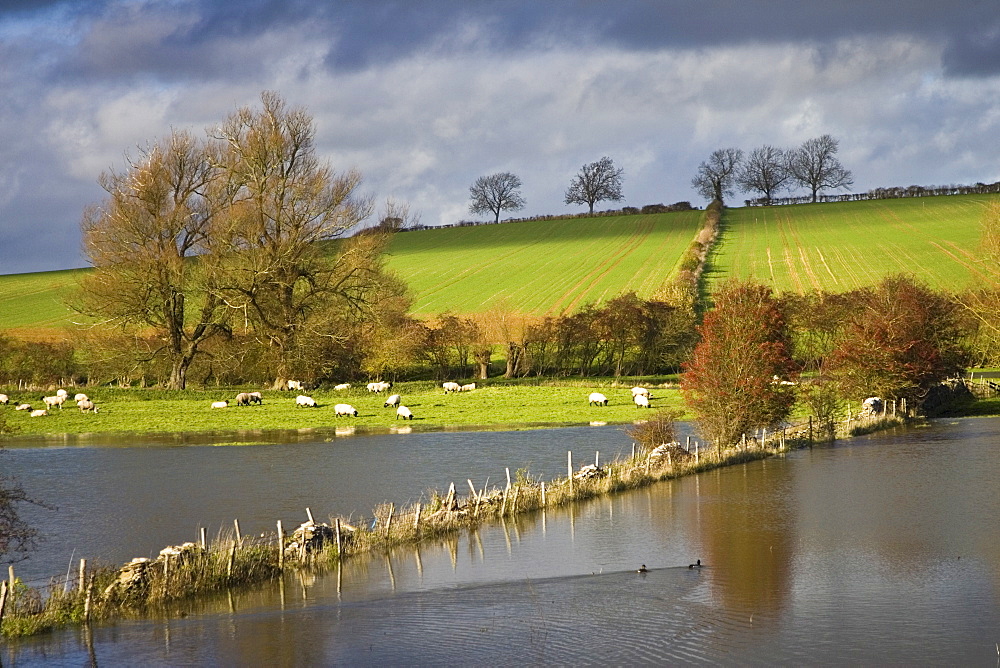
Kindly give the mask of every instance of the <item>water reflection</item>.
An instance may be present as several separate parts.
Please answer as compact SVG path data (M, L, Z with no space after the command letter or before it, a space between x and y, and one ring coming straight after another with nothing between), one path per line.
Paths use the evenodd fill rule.
M656 663L993 665L1000 614L997 587L1000 558L996 542L1000 501L992 486L1000 470L1000 420L970 420L864 439L710 473L543 512L366 557L353 558L324 575L295 573L251 592L235 592L153 621L128 622L94 629L92 648L101 664L199 664L477 664L508 663L647 664ZM6 663L85 662L89 649L76 630L15 644L0 655ZM687 564L701 557L707 567L688 570ZM635 573L640 562L649 565L649 573Z

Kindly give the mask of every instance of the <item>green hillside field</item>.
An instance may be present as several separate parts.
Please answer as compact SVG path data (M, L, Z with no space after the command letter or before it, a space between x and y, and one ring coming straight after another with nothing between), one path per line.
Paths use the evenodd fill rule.
M724 210L721 238L713 257L710 276L713 282L729 277L751 278L770 285L777 291L801 293L819 289L837 293L876 283L885 276L906 271L927 282L932 287L956 292L971 285L996 284L1000 279L1000 268L979 258L980 222L985 205L1000 199L997 195L961 195L949 196L766 207L749 207Z
M0 275L0 331L9 330L15 334L28 335L34 338L47 332L59 331L80 317L67 306L66 301L76 289L79 278L85 270L78 269L18 274Z
M503 307L538 316L572 312L589 302L601 303L628 289L649 298L673 275L681 255L697 234L703 211L662 214L530 221L503 224L423 230L398 234L390 245L389 265L409 284L415 296L414 313L423 318L447 311L465 315ZM959 290L969 285L1000 283L1000 269L977 258L982 207L999 196L965 195L889 200L728 209L724 211L722 236L710 263L709 286L729 276L756 278L782 291L802 292L817 288L838 292L873 283L890 273L910 272L938 288ZM58 333L78 318L65 304L85 269L0 276L0 331L35 338Z
M641 297L650 297L672 276L683 253L698 232L703 211L694 211L661 214L529 221L503 224L426 230L396 235L390 250L389 266L407 281L415 295L414 313L422 317L450 310L457 313L477 313L500 307L535 315L553 315L572 312L587 303L601 303L631 289Z

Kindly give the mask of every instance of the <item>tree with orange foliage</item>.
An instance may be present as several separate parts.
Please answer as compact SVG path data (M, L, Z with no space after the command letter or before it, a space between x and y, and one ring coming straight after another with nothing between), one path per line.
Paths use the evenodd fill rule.
M931 387L962 371L965 361L965 354L960 344L962 333L959 323L958 303L905 275L886 277L873 289L861 291L857 308L828 358L827 368L834 376L845 397L859 400L869 396L888 398L906 398L911 406L917 407Z
M685 401L695 414L701 433L720 448L738 442L742 434L752 432L757 428L773 426L787 418L795 399L791 386L775 382L775 378L788 379L794 373L789 336L781 310L769 287L748 282L728 281L715 296L715 306L705 317L699 329L700 340L682 375L681 388Z

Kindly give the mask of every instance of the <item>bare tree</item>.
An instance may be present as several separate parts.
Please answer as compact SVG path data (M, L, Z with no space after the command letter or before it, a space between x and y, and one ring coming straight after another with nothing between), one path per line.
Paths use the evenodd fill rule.
M819 190L831 188L846 188L854 184L851 171L846 169L835 156L839 147L839 141L827 133L820 137L808 140L799 148L789 152L788 161L788 170L795 181L810 190L812 202L816 202Z
M700 163L696 176L692 180L692 185L699 194L709 201L715 200L722 201L726 195L733 195L737 171L743 159L743 151L737 147L714 150L707 161Z
M768 145L764 145L752 151L737 172L736 181L744 191L761 193L766 204L770 204L774 194L781 190L791 177L788 169L786 153L781 149Z
M469 212L476 213L492 212L495 216L495 222L499 222L500 213L504 210L519 210L524 207L525 202L519 191L522 185L521 180L515 174L508 172L503 172L479 177L470 188L470 197L472 201Z
M338 173L315 157L313 118L302 108L289 109L278 94L269 91L261 95L262 108L239 108L215 133L222 146L219 158L235 196L223 233L226 251L215 265L220 272L219 289L228 306L245 317L247 324L275 350L275 387L282 386L294 369L301 337L334 336L331 332L309 327L315 317L339 302L341 308L357 311L372 309L384 277L379 259L385 243L380 236L368 235L324 245L341 238L371 213L370 201L357 195L362 176L354 170Z
M210 164L206 144L185 132L175 132L166 140L141 152L138 158L130 161L128 172L104 172L98 180L109 196L102 205L87 208L82 223L84 250L96 270L82 280L82 296L76 308L113 325L152 329L163 344L152 353L166 352L171 362L170 389L184 389L188 369L203 342L226 328L221 308L211 283L211 274L204 270L209 263L191 261L210 252L211 227L222 205L216 191L220 187L219 172Z
M623 168L615 168L613 161L610 157L604 156L598 161L584 165L579 172L573 179L565 195L565 204L580 204L589 206L589 213L593 214L595 203L601 201L619 201L623 200L622 189Z

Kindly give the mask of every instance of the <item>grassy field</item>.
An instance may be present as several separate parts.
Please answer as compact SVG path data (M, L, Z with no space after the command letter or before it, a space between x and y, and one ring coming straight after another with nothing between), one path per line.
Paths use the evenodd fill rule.
M495 306L508 306L523 313L543 316L571 312L589 302L601 303L629 289L644 297L652 296L674 272L682 254L698 232L702 211L678 213L520 222L507 224L430 230L400 234L393 240L389 265L407 281L417 298L413 311L419 315L430 315L449 310L459 313L484 312Z
M72 323L76 315L67 306L65 300L76 288L77 280L83 270L63 270L59 271L4 275L0 276L0 330L8 330L32 332L63 327Z
M959 290L967 286L1000 281L1000 268L980 261L976 253L980 235L979 223L985 203L998 200L996 195L970 195L756 208L727 209L724 214L721 240L712 263L711 279L715 281L732 276L755 279L771 285L778 291L803 293L817 288L837 293L872 284L892 273L910 272L938 289Z
M603 302L629 289L649 298L673 275L680 257L697 232L703 211L677 213L538 221L427 230L399 234L391 243L389 265L410 285L416 299L413 313L426 317L449 310L460 314L479 313L498 307L538 316L571 312L589 302ZM838 292L873 284L889 273L911 272L938 288L959 289L967 285L1000 281L1000 268L979 261L976 252L979 241L979 222L984 204L998 197L970 195L725 210L723 232L708 275L711 282L730 276L753 277L784 291L802 292L817 288ZM83 270L0 276L0 330L39 339L57 332L77 318L65 304Z
M211 402L235 397L237 390L195 391L170 391L147 389L88 388L84 390L99 407L99 413L81 413L70 399L62 410L54 409L47 416L32 418L24 411L14 411L14 403L22 401L43 408L39 393L28 394L5 390L11 397L11 405L0 407L0 414L20 435L49 434L215 432L229 432L224 440L240 439L237 433L281 429L327 429L356 427L377 430L408 427L417 430L436 430L451 427L494 426L500 428L586 425L592 422L630 423L650 412L633 404L629 387L602 386L595 381L593 385L571 384L544 386L486 386L469 392L445 395L439 385L430 383L404 383L394 388L414 414L413 421L396 420L395 409L382 407L387 394L370 394L362 387L339 392L319 391L309 393L320 405L314 409L294 405L295 392L265 392L263 405L211 409ZM652 408L682 407L678 389L653 389ZM334 404L349 403L359 411L358 417L335 417ZM589 406L587 399L592 391L603 392L609 399L609 406Z

